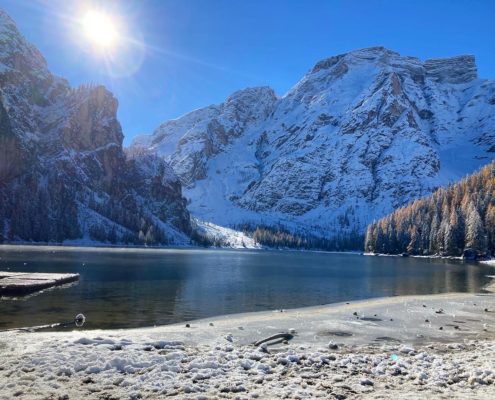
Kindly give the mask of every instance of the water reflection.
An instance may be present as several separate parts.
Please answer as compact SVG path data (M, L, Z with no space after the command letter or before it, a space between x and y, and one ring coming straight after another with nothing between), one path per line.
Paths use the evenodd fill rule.
M105 251L58 250L54 253L41 249L26 251L0 249L0 270L58 272L77 272L81 274L81 282L66 289L56 289L17 301L0 300L0 329L36 325L69 320L82 311L87 317L84 329L137 327L170 323L222 314L307 306L374 297L451 292L477 292L490 280L484 276L494 274L495 268L476 264L465 264L457 261L386 257L366 257L355 255L302 252L190 250L171 250L161 251L145 250Z

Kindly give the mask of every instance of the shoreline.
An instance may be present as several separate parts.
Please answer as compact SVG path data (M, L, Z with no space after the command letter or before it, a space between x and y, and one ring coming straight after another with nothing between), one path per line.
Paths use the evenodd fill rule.
M478 259L480 260L474 259L475 260L466 259L461 256L452 256L430 255L416 255L408 254L407 256L403 256L401 253L395 254L365 252L360 253L364 256L390 257L397 257L427 259L442 259L462 261L470 262L474 262L494 266L495 264L495 258L485 259Z
M231 251L245 251L249 252L264 251L291 252L306 252L334 254L364 255L359 251L336 251L312 249L293 249L289 248L285 249L265 247L250 248L232 247L211 247L195 246L191 245L163 247L155 246L124 246L105 244L100 245L93 244L89 245L59 244L47 244L43 243L35 244L32 243L28 244L6 244L4 243L0 245L0 251L34 251L38 250L53 251L73 251L90 252L94 251L107 252L117 252L142 251L157 252L180 251L218 251L222 250Z
M230 315L192 321L187 324L178 324L136 329L59 332L16 332L0 333L0 399L38 399L41 392L46 398L129 399L159 399L168 396L181 399L246 398L295 398L410 399L425 395L429 398L467 398L490 399L495 397L495 373L493 366L495 355L495 294L450 293L434 295L389 297L288 310ZM279 332L292 332L292 339L262 346L252 344Z
M482 260L467 260L465 259L461 256L451 256L429 255L416 255L408 254L407 256L403 256L402 253L394 254L379 253L363 252L362 254L365 256L389 257L403 257L407 258L409 257L413 258L436 259L448 259L452 260L465 261L483 262L486 260L480 261Z
M188 343L195 344L205 343L219 335L225 335L234 331L237 342L242 345L249 345L266 336L295 329L297 333L292 343L309 343L323 345L327 343L329 334L319 335L324 330L332 331L340 342L358 345L369 345L375 343L374 336L381 335L405 343L430 343L463 339L495 339L495 280L483 287L486 293L445 293L425 295L409 295L374 298L289 309L229 314L165 325L136 328L63 332L41 332L35 334L61 336L73 333L88 335L103 333L118 336L161 335L166 334L175 339L180 339ZM450 322L464 317L468 318L470 329L436 330L441 326L453 326ZM483 331L483 324L493 324L493 331ZM431 319L427 324L424 319ZM438 309L444 311L437 314ZM479 318L475 322L474 315ZM485 313L485 309L492 310ZM351 333L341 335L342 332ZM368 330L363 332L363 327Z

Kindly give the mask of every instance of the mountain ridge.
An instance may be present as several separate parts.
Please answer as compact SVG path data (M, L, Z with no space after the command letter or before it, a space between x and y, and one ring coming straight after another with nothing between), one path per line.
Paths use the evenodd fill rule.
M135 138L130 148L140 148L157 155L169 162L183 183L191 212L201 218L222 225L232 226L245 223L256 225L283 225L291 229L317 234L321 236L364 231L369 222L414 199L430 193L437 187L458 179L489 161L492 156L490 150L494 144L495 112L495 82L478 78L474 56L466 55L422 61L381 47L374 47L352 51L318 61L284 96L275 97L267 87L257 101L238 101L236 106L248 109L258 117L248 121L240 115L218 112L226 103L199 109L161 125L150 135ZM227 138L220 145L214 146L226 133ZM243 129L230 131L232 124ZM214 115L206 112L216 106Z
M0 11L0 195L1 239L11 241L96 241L138 244L185 244L191 242L192 227L189 210L207 226L245 227L266 236L272 228L298 243L297 235L308 238L305 243L317 243L312 238L359 237L370 222L475 170L492 159L495 148L495 81L479 79L474 56L466 55L422 61L417 57L404 56L380 46L356 50L320 60L286 93L279 98L268 85L235 91L222 103L198 109L160 125L153 134L137 137L128 149L122 148L123 132L116 116L118 101L101 85L87 85L72 89L66 80L51 74L41 53L23 38L8 15Z

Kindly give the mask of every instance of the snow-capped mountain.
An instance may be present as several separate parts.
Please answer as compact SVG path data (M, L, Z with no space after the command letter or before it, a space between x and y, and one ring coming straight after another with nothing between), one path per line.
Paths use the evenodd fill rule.
M169 165L157 157L134 152L126 156L122 147L123 133L116 117L117 101L103 86L84 86L73 90L64 79L52 76L40 52L24 39L9 16L0 10L0 240L47 241L102 241L151 244L184 242L189 240L186 235L190 230L190 220L181 191L181 184Z
M163 123L150 135L137 137L130 147L159 155L170 164L183 183L191 212L201 218L222 225L246 223L267 225L282 224L289 228L326 236L354 231L362 232L368 223L415 198L431 193L437 187L456 180L492 160L495 149L495 82L478 78L474 56L463 56L422 61L414 57L407 57L381 47L373 47L343 54L320 61L287 93L279 98L267 87L245 89L235 93L223 103L194 111L177 119Z

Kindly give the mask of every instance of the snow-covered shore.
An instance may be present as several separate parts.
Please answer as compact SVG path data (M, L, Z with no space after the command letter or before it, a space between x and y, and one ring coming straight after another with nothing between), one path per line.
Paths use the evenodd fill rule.
M231 398L369 398L412 399L422 395L431 398L495 398L495 295L456 294L387 298L285 311L244 314L194 321L187 327L181 324L146 329L47 333L0 332L0 399L42 399L155 399L173 396L186 399ZM253 342L279 332L294 332L294 337L286 343L280 342L266 347L254 346Z
M445 256L433 254L431 255L417 255L407 254L406 257L416 258L435 259L443 259L460 260L464 260L462 256ZM390 257L404 257L403 253L394 254L380 253L364 252L363 255L366 256ZM482 261L480 262L484 262L486 261Z

